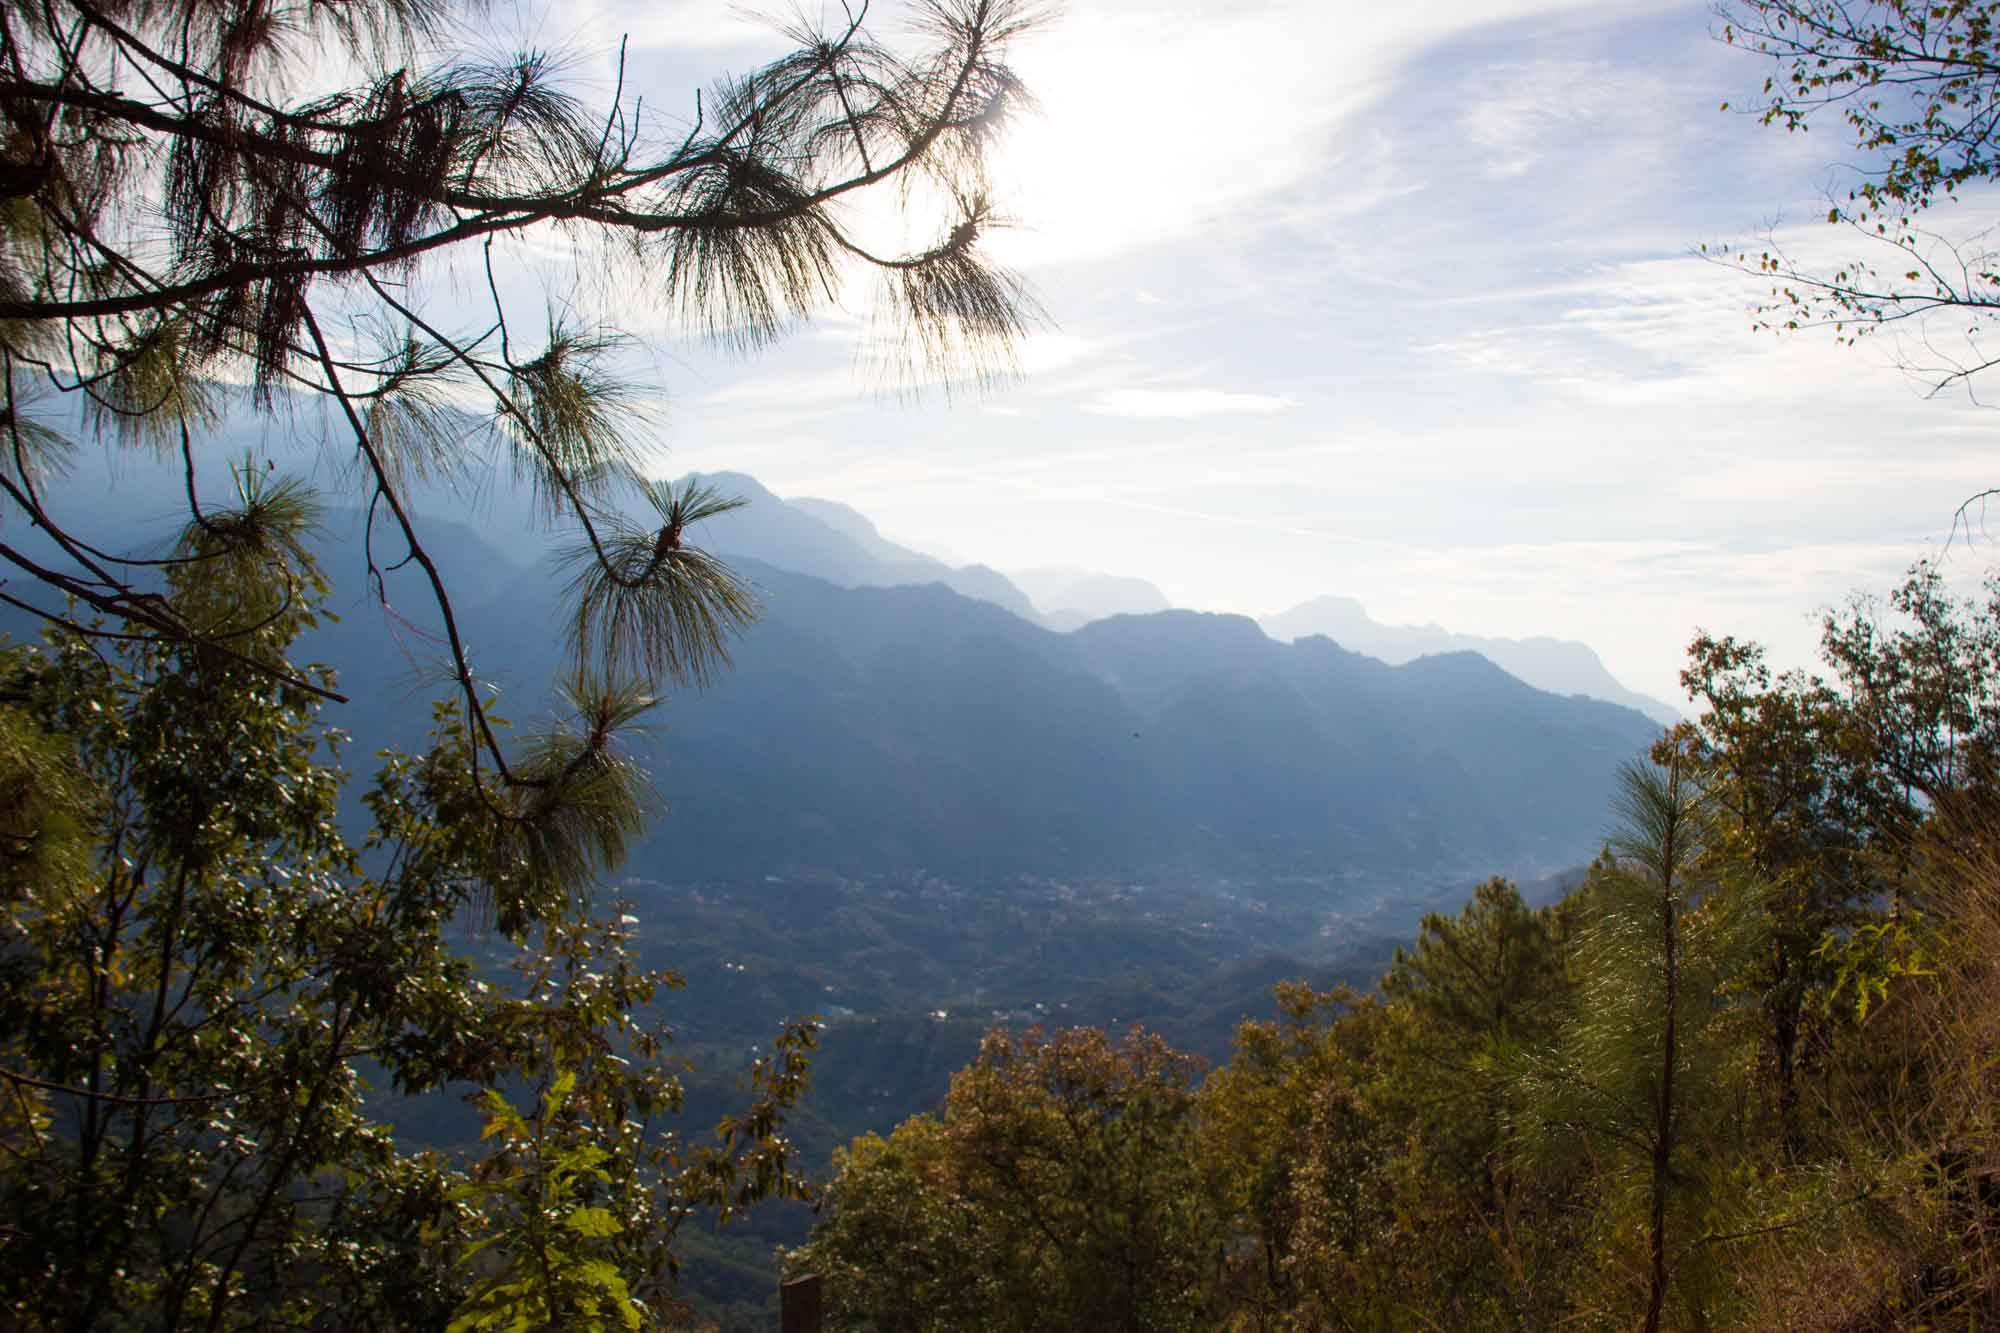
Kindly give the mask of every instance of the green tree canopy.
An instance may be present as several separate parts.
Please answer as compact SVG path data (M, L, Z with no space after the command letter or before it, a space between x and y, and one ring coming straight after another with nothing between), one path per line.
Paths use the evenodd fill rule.
M792 1265L827 1276L832 1313L847 1326L883 1330L1076 1328L1145 1330L1205 1328L1226 1233L1196 1157L1194 1061L1137 1030L1117 1044L1092 1029L988 1035L975 1062L955 1076L940 1116L908 1120L887 1140L866 1136L838 1158L820 1222Z
M323 586L302 541L315 511L307 499L247 476L241 506L211 521L266 528L265 584L242 583L223 607L212 580L177 566L167 584L177 618L255 617L228 652L136 634L101 642L56 629L42 649L0 649L0 791L9 792L0 930L0 1306L10 1327L115 1329L360 1328L483 1326L502 1307L507 1328L656 1326L672 1309L672 1236L691 1208L731 1208L798 1188L779 1118L801 1093L810 1026L784 1032L747 1108L712 1141L682 1138L669 1119L681 1097L650 1002L676 979L638 967L630 955L631 918L593 918L588 891L635 812L615 744L600 737L530 747L565 774L535 798L584 807L512 821L485 818L466 751L475 744L454 704L440 704L431 754L387 756L365 796L370 827L358 845L342 835L339 736L316 717L331 673L287 661L288 646L318 618ZM396 1106L445 1094L476 1093L488 1121L483 1155L417 1150L395 1133ZM453 920L493 907L506 931L472 956ZM542 836L554 818L585 827L580 837ZM525 1113L508 1102L523 1087L539 1090Z

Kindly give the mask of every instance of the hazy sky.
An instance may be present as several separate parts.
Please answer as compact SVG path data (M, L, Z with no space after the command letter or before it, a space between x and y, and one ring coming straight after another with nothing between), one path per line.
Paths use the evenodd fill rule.
M1628 685L1666 697L1695 626L1765 639L1786 662L1810 657L1813 612L1857 589L1885 590L1906 564L1938 547L1959 501L2000 477L1986 408L1924 399L1887 339L1847 349L1818 334L1781 339L1749 329L1758 286L1689 252L1776 228L1806 251L1842 252L1822 195L1851 156L1837 126L1792 138L1718 106L1755 93L1766 66L1715 41L1703 4L1376 3L1070 0L1064 17L1017 57L1045 112L1016 135L1003 170L1022 229L994 243L1034 281L1054 326L1026 349L1027 379L1000 393L916 402L873 395L855 368L853 320L830 319L748 362L667 340L655 352L668 399L665 471L747 470L779 493L842 499L909 545L1006 569L1061 563L1147 577L1182 605L1265 614L1324 592L1358 596L1377 618L1490 634L1552 634L1589 641ZM721 5L557 5L541 35L579 50L609 50L631 33L631 85L665 106L720 70L747 68L778 48ZM1939 222L1970 229L1989 205L1976 195ZM1971 579L1991 552L1953 557Z

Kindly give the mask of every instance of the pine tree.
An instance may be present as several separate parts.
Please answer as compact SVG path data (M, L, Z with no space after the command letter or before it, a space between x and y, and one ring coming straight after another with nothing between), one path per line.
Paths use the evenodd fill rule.
M235 402L296 427L325 406L327 456L355 460L356 501L369 515L361 559L371 594L410 579L437 605L450 677L483 764L507 791L542 793L563 769L508 750L491 723L445 585L408 503L412 479L501 466L528 480L575 540L573 646L592 712L625 691L702 678L752 611L747 593L690 533L718 499L645 485L644 394L622 377L623 332L580 324L558 300L524 314L503 278L515 243L559 243L625 303L742 349L760 348L826 307L858 275L878 279L873 353L900 372L999 374L1036 312L1020 281L984 261L978 242L1001 218L986 189L985 158L1025 95L1004 54L1037 17L1021 0L919 0L911 27L923 49L907 58L872 37L859 9L831 28L788 27L793 52L694 98L676 122L626 83L623 57L609 98L564 85L562 59L542 50L486 59L479 4L431 0L9 0L0 10L0 511L50 540L0 539L0 562L14 571L0 599L87 632L95 614L152 639L238 653L241 627L187 619L186 600L155 597L148 562L94 547L48 506L42 482L74 445L70 425L182 458L186 509L202 540L173 558L227 582L270 554L202 508L194 451ZM938 205L935 235L910 250L883 249L855 230L856 202L880 195L905 219ZM484 282L483 308L454 311L423 301L423 277L453 259ZM611 516L611 500L637 483L658 519L643 529Z
M1663 766L1634 763L1621 770L1613 860L1599 867L1581 895L1587 922L1578 935L1573 962L1579 988L1572 1014L1549 1055L1529 1065L1522 1080L1517 1139L1530 1158L1554 1159L1586 1154L1602 1174L1600 1239L1613 1273L1628 1275L1606 1298L1618 1309L1636 1293L1628 1318L1653 1333L1663 1326L1671 1295L1699 1313L1705 1294L1693 1271L1707 1255L1697 1219L1714 1200L1711 1172L1723 1158L1716 1149L1741 1130L1727 1092L1733 1066L1718 1044L1729 982L1745 965L1758 923L1747 892L1720 892L1705 857L1714 832L1703 789L1677 753ZM1636 1234L1640 1256L1621 1239Z

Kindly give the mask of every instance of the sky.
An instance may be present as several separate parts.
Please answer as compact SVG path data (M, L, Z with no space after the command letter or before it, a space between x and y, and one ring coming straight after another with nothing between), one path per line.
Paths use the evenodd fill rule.
M664 396L661 472L743 470L780 494L836 498L874 518L886 536L953 560L1010 569L1065 565L1151 579L1179 606L1266 615L1323 593L1357 597L1376 619L1482 634L1583 639L1627 686L1673 700L1683 649L1697 628L1762 640L1783 666L1812 661L1818 613L1858 592L1886 592L1912 561L1941 551L1959 503L1996 480L1993 416L1977 402L1936 397L1904 370L1913 348L1885 335L1849 348L1816 331L1782 337L1751 327L1762 285L1697 253L1774 232L1799 254L1841 259L1849 239L1824 223L1827 189L1843 189L1853 154L1837 125L1788 136L1720 103L1751 100L1768 68L1718 41L1704 4L1498 0L1392 5L1296 0L1073 0L1013 58L1042 105L1011 137L996 171L1002 203L1019 224L989 244L1033 284L1048 320L1022 349L1023 376L993 392L885 394L856 361L865 309L835 311L747 359L655 327L648 345ZM712 2L557 4L527 24L601 79L623 35L629 87L668 107L719 72L746 70L782 49L766 28ZM1932 220L1946 230L1992 225L2000 201L1974 192ZM1948 552L1953 579L1974 586L1994 551L1959 541ZM899 10L879 3L870 22L893 39Z

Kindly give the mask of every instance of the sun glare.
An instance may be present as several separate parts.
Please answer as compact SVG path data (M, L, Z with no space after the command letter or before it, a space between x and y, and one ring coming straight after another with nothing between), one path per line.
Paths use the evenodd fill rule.
M1328 129L1368 96L1374 82L1365 72L1391 43L1349 42L1330 62L1320 42L1308 40L1289 50L1268 40L1268 15L1230 13L1205 15L1198 22L1156 13L1071 13L1023 46L1013 61L1041 107L1016 123L995 164L996 187L1020 227L995 241L995 253L1020 264L1086 259L1191 234L1226 217L1233 206L1286 184L1322 154ZM1295 16L1309 28L1320 21L1308 13Z

